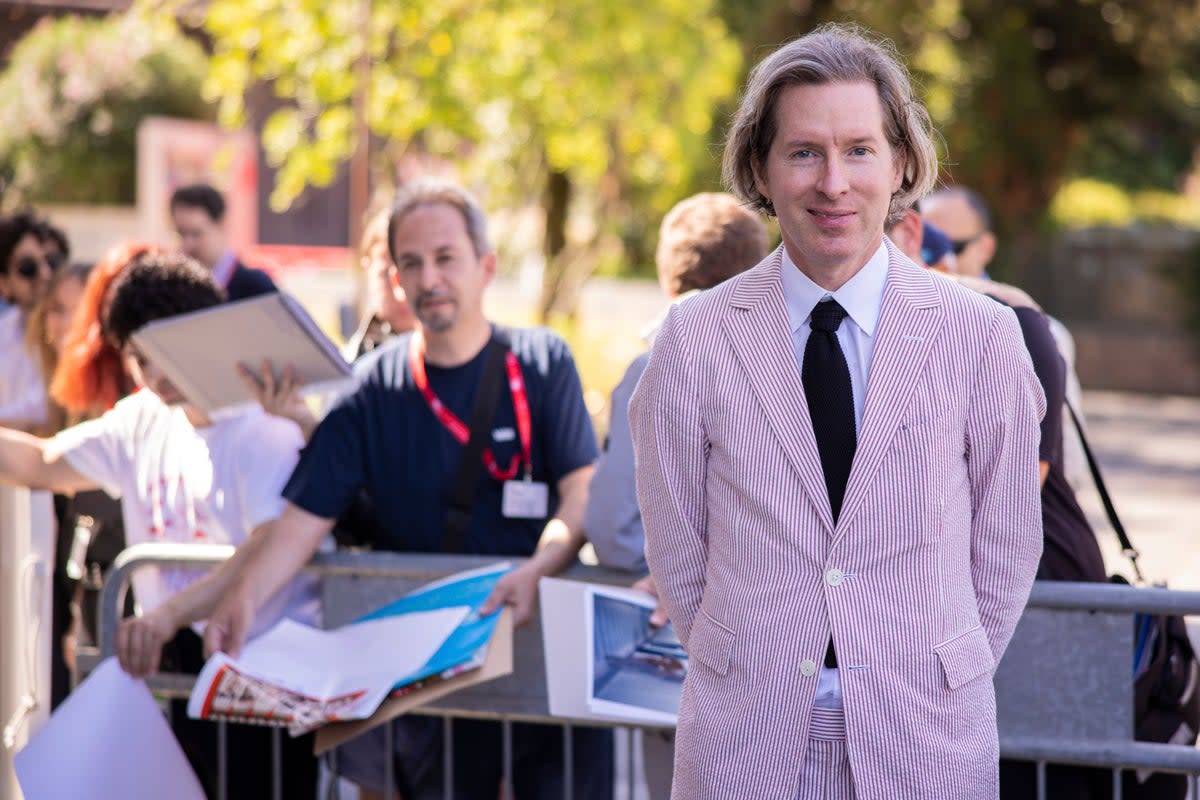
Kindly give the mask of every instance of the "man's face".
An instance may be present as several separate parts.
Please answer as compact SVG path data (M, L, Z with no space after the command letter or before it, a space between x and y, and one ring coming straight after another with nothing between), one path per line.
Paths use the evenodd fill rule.
M994 255L995 241L993 234L984 227L983 222L963 197L955 194L934 195L921 203L922 212L928 222L946 234L952 241L956 255L957 273L973 277L981 276Z
M463 319L477 318L483 315L482 296L495 272L495 254L476 255L464 218L455 207L442 204L413 208L400 220L395 232L395 252L400 285L414 314L428 333L448 333Z
M173 225L180 240L181 251L211 270L225 253L226 246L224 234L221 224L213 220L203 208L183 205L177 205L171 210Z
M31 311L45 295L52 277L52 269L45 256L42 245L36 235L29 233L20 239L10 255L6 273L0 276L0 291L14 304L26 312Z
M779 93L775 108L777 131L764 163L756 165L756 183L760 192L772 202L787 251L800 270L825 288L837 288L870 258L881 242L891 197L900 187L904 164L887 142L883 128L883 113L876 89L866 82L842 82L818 85L790 85Z
M121 349L121 357L126 370L137 387L154 392L166 405L180 405L186 402L182 394L151 361L144 356L130 340Z

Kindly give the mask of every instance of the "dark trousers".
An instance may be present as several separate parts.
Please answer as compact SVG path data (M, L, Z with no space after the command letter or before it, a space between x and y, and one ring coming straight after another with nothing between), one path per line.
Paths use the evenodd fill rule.
M449 798L444 791L443 719L411 715L398 720L394 727L394 773L397 790L405 800L496 800L504 773L502 724L480 720L458 719L452 721L454 792ZM561 800L564 785L563 736L561 726L513 723L512 728L512 789L517 800ZM613 793L613 754L611 730L572 727L572 759L574 796L580 800L611 800ZM376 792L383 792L383 729L377 728L338 749L337 771L346 778Z
M229 723L227 727L227 787L229 800L265 800L272 797L272 727ZM171 704L171 727L210 799L218 796L219 781L218 758L218 725L213 722L190 719L187 715L187 700L173 700ZM282 797L286 800L312 800L317 796L318 760L313 754L313 733L294 738L281 730L281 757ZM198 673L203 664L202 640L190 629L184 629L164 648L163 671Z

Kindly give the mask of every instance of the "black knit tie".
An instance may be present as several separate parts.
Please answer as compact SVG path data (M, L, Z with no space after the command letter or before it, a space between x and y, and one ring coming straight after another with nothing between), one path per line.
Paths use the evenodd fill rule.
M857 442L853 398L849 369L835 332L848 314L835 300L817 303L811 314L811 331L806 344L802 368L802 380L823 471L834 522L838 520ZM825 666L832 668L837 665L832 639L825 656Z

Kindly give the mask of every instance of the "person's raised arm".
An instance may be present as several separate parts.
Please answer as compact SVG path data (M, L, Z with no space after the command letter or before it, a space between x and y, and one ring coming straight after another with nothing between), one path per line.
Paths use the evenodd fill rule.
M575 560L584 542L582 523L593 467L589 465L575 470L560 479L557 486L560 502L555 515L544 528L535 552L525 563L502 578L480 610L481 615L490 614L502 604L512 605L514 625L523 625L530 619L537 596L537 582L542 577L559 573Z
M56 453L49 445L49 441L18 431L0 428L0 482L37 489L42 489L64 494L95 488L96 484L77 471L60 453Z
M206 658L219 650L235 657L239 654L258 610L306 565L318 548L323 538L332 530L335 520L317 516L289 503L279 518L262 526L262 530L253 537L262 540L222 579L227 581L226 589L216 609L210 616L204 639Z

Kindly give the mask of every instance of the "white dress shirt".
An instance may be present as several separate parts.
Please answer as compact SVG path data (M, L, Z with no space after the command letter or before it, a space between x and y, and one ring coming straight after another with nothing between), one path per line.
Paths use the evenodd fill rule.
M881 242L880 246L863 267L838 290L831 292L819 286L799 270L784 248L781 271L782 287L794 345L798 369L802 369L804 354L811 327L811 314L816 304L828 298L836 300L848 314L835 333L845 357L850 375L856 431L860 431L876 330L886 281L889 257L886 245ZM840 709L842 705L837 669L821 667L814 707Z

